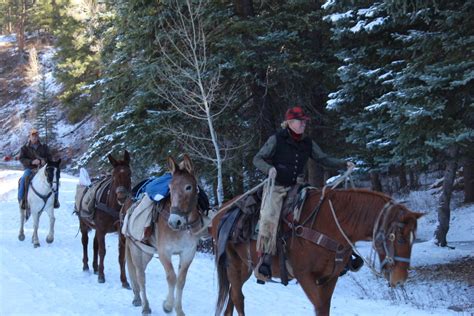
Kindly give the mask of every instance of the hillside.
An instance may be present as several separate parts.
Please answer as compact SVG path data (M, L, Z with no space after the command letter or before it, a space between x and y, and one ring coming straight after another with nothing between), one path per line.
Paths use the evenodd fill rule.
M0 138L0 156L1 160L17 157L20 147L26 142L29 130L34 126L38 102L38 94L40 79L39 75L31 76L28 63L20 63L17 51L14 35L2 36L0 38L0 125L2 131ZM69 168L72 160L87 149L87 138L91 136L95 129L95 124L93 120L71 124L67 121L65 112L59 105L57 95L60 91L60 87L56 82L53 75L53 56L56 48L33 37L27 40L27 51L31 52L33 48L37 51L39 65L44 69L47 93L54 110L57 122L55 130L57 134L56 139L51 140L48 145L52 148L55 156L62 159Z

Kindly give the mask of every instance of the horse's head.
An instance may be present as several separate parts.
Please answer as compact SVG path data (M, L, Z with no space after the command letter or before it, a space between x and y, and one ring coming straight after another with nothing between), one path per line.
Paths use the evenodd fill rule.
M48 160L45 166L45 176L47 181L51 188L54 192L58 191L59 186L60 172L60 167L61 159L57 160L59 161L52 161Z
M117 160L109 153L108 158L113 167L112 176L112 189L116 195L117 201L121 206L124 203L131 190L131 175L130 160L130 156L127 150L125 150L123 160Z
M399 285L403 285L407 278L412 248L415 238L417 226L417 220L424 214L412 212L402 205L389 202L384 207L378 219L377 224L374 229L374 246L379 256L382 271L385 277L393 288Z
M198 188L197 181L194 175L194 171L192 162L188 156L184 155L183 161L178 165L172 157L168 157L168 163L170 171L172 174L172 179L169 186L170 190L170 200L171 204L170 209L170 215L168 222L169 227L175 230L179 230L183 225L187 225L189 222L191 213L197 208L198 192Z

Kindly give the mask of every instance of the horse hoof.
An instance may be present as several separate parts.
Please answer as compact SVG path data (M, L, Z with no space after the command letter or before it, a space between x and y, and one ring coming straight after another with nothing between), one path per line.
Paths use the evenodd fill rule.
M50 237L46 238L46 242L49 244L53 243L54 239L55 238L48 238Z
M35 243L34 246L34 248L36 248L40 247L40 244L39 243Z
M163 309L165 313L171 313L173 309L173 306L169 306L165 300L163 303Z
M105 283L105 277L103 277L99 276L98 279L98 283Z
M141 299L139 297L138 299L135 299L132 301L132 305L137 307L142 305Z
M151 309L149 308L145 308L142 310L142 314L144 315L148 315L151 314Z
M122 282L122 286L125 290L126 289L130 290L131 288L128 282L124 282L123 284Z
M89 271L89 267L87 266L83 266L83 271Z
M18 238L20 241L24 241L25 237L25 235L24 234L20 234L18 237Z

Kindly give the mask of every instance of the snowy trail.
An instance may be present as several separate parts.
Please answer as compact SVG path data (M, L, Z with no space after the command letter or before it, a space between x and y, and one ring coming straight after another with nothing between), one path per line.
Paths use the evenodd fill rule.
M21 172L12 170L0 170L0 280L0 315L141 315L141 308L132 306L132 291L121 288L118 263L117 234L109 234L106 238L107 254L105 260L105 271L106 283L98 284L96 274L82 271L82 250L77 217L72 215L77 178L62 174L60 192L61 208L55 212L56 222L54 244L45 243L49 222L47 214L41 216L39 234L41 247L34 249L31 243L32 224L29 220L25 226L26 241L18 241L19 214L16 198L16 182ZM438 302L432 305L433 296L424 297L427 287L448 295L462 291L458 282L445 286L440 282L420 282L406 285L408 297L416 297L421 303L417 306L400 298L400 292L389 290L385 281L376 278L365 266L358 274L351 273L340 279L333 297L331 311L332 315L436 315L462 315L446 308L453 302ZM247 315L313 315L313 309L300 287L293 280L287 287L277 284L257 285L253 276L244 286ZM183 308L187 315L213 315L217 291L217 280L213 257L208 254L198 253L191 266L184 291ZM147 270L147 289L153 315L165 315L161 308L167 289L164 270L157 259L153 259ZM432 252L428 245L417 245L415 259L422 263L426 258L424 251ZM454 258L465 255L471 248L464 250L460 248L451 253ZM89 243L89 264L92 268L92 245L93 231ZM371 246L367 243L360 243L362 253L368 253ZM442 252L433 254L446 257ZM466 237L458 240L470 240Z

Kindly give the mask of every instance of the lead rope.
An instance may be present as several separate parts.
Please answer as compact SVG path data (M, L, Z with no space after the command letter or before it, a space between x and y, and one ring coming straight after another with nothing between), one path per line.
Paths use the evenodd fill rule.
M371 269L374 274L378 276L382 276L382 274L375 269L372 264L368 262L364 256L362 256L355 246L350 240L342 229L338 220L336 216L332 202L330 199L328 199L332 215L338 228L342 235L351 247L354 252L363 259L367 266Z
M247 191L242 195L231 203L222 208L211 216L210 219L209 223L204 225L202 228L195 233L193 234L198 236L200 235L212 224L212 220L218 215L228 209L242 199L258 190L258 189L267 183L271 184L270 185L266 187L270 189L267 189L273 191L274 183L274 179L267 178L259 184L251 189Z

